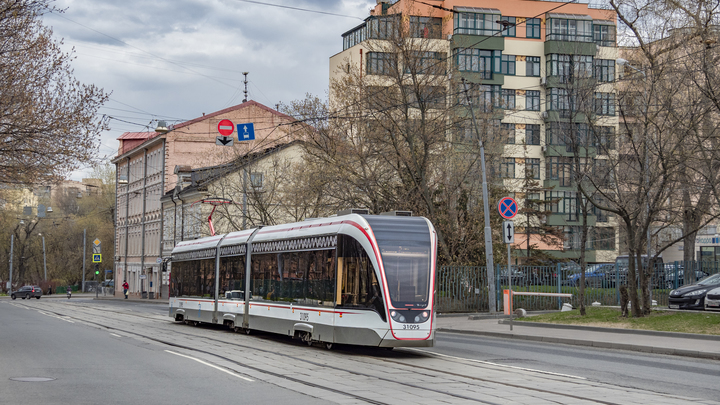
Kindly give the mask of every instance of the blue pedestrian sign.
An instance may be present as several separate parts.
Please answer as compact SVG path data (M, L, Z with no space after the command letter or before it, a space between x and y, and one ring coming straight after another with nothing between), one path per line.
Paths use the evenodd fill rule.
M92 257L92 262L95 263L101 263L102 261L102 255L100 254L93 254Z
M513 198L509 197L505 197L500 200L498 206L499 212L502 217L506 219L511 219L517 215L518 209L518 204Z
M242 124L238 124L236 125L238 136L239 141L244 141L255 140L254 125L253 123L244 123Z

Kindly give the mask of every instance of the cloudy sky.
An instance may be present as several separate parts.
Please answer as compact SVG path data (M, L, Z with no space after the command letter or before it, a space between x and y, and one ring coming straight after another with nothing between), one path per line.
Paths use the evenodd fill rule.
M110 100L99 112L111 117L111 130L103 134L100 154L109 159L116 155L118 144L116 138L124 132L140 132L154 129L153 120L165 120L171 123L192 119L242 102L244 85L242 72L248 72L248 98L271 107L303 98L307 92L324 97L328 87L329 57L342 50L341 34L361 23L375 4L375 0L118 0L56 0L54 4L66 12L45 15L45 24L52 27L57 38L62 38L67 51L74 48L76 59L73 63L76 78L85 84L95 84L111 94ZM71 179L78 180L89 175L89 168L73 173Z

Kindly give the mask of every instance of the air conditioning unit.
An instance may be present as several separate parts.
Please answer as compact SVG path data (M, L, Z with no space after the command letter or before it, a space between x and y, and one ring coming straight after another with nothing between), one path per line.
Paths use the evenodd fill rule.
M547 152L547 147L546 145L542 145L541 148L541 150L543 153Z
M548 117L548 113L547 111L543 111L541 112L541 116L543 119L547 119Z
M547 78L545 76L541 76L543 77L540 77L540 85L542 86L546 86L547 82Z

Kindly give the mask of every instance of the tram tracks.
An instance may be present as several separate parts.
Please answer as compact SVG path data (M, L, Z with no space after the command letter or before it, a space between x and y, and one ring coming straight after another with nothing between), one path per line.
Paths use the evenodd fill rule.
M423 393L446 396L448 401L467 401L475 403L496 404L491 395L486 397L477 394L484 389L505 392L514 397L520 396L535 397L549 402L562 403L573 401L584 401L609 405L615 402L569 393L582 392L582 388L595 384L566 376L527 369L522 371L528 374L533 383L524 385L502 380L502 373L511 373L502 365L494 365L463 359L462 367L473 372L457 372L449 370L458 366L458 358L451 360L424 350L398 350L394 352L384 352L381 358L377 353L361 354L365 349L354 350L341 360L354 364L350 367L327 364L334 359L325 357L331 353L319 352L309 352L328 361L321 361L304 358L302 353L295 355L237 342L224 338L216 338L171 327L176 324L170 320L163 326L157 324L158 316L83 305L73 305L73 310L85 316L70 315L59 309L42 311L62 317L66 317L111 331L148 340L171 347L201 354L254 372L374 404L388 403L380 399L341 389L308 380L283 373L275 372L261 365L256 365L222 354L170 340L166 337L158 337L109 323L98 311L114 313L121 316L143 319L154 323L152 329L164 336L174 335L201 341L209 346L213 344L221 353L239 349L268 356L276 356L284 360L291 360L295 366L302 364L317 371L322 370L335 375L343 373L366 381L370 380L386 385L396 385L414 390L419 396ZM451 386L466 385L473 388L462 392L454 388L441 389L417 382L436 380L451 381ZM538 386L548 379L565 386L563 391L546 389ZM401 379L410 373L417 375L414 381ZM372 370L385 369L384 373L360 371L364 368ZM432 358L435 368L425 364L428 358ZM596 384L610 390L619 388L602 384ZM482 377L491 372L496 378ZM230 368L235 374L243 371ZM85 318L100 318L100 321ZM389 367L393 372L386 372Z

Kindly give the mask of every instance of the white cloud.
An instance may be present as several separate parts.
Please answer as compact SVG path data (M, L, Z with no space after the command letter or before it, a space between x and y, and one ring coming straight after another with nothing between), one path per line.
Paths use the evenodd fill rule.
M362 22L376 2L372 0L262 0L267 3L358 17L354 18L321 14L257 4L253 1L231 0L180 0L151 2L131 0L97 0L90 2L74 0L57 0L54 5L67 11L61 15L51 14L45 16L45 24L52 26L56 37L63 38L67 50L75 49L77 58L72 64L77 78L84 84L94 84L112 93L111 100L100 112L119 119L111 121L112 130L102 135L101 155L115 156L118 144L116 138L126 131L144 131L152 119L187 120L242 102L242 71L249 71L249 98L272 107L277 103L303 98L307 92L323 96L328 88L328 58L342 49L341 34ZM73 180L89 175L87 170L73 173Z

